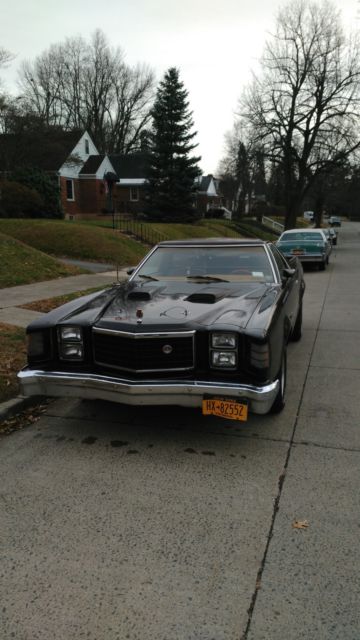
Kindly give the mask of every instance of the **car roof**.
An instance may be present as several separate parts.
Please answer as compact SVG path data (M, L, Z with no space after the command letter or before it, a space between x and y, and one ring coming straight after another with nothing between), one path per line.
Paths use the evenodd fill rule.
M302 233L307 234L323 232L324 230L320 228L313 228L305 229L307 228L302 228L300 229L289 229L283 232L282 232L281 236L282 236L289 233L295 233L300 234Z
M223 246L256 246L269 244L268 242L261 239L247 238L217 238L194 238L190 239L168 240L158 243L158 246L164 247L185 246Z

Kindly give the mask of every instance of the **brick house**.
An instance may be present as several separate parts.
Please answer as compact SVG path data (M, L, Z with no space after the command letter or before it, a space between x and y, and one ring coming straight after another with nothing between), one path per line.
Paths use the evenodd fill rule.
M99 154L89 135L85 132L78 141L59 171L62 208L66 217L71 218L114 211L122 213L135 213L143 211L147 176L148 158L146 154L141 152L131 154L103 155Z
M33 166L42 169L59 181L61 206L66 218L80 218L110 212L136 214L144 211L149 163L149 155L142 151L130 154L118 154L104 155L100 154L88 132L73 131L68 133L55 129L37 133L27 141L15 135L0 136L0 178L20 166ZM196 208L204 215L212 207L217 208L223 203L218 191L218 182L211 174L197 178Z

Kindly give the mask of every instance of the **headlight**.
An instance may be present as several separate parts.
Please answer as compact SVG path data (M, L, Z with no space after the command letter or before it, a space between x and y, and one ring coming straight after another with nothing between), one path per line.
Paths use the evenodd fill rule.
M83 349L82 345L76 344L69 344L65 343L61 345L61 352L60 354L62 359L67 359L71 360L76 359L82 359L83 357Z
M59 356L61 360L83 360L84 356L83 336L81 327L69 326L58 327Z
M215 350L211 352L211 364L213 367L226 368L235 368L237 364L237 354L232 351L215 351Z
M82 331L80 327L73 327L69 326L67 327L60 327L59 330L60 339L63 341L82 341Z
M212 348L226 348L233 349L237 347L237 335L233 333L222 333L213 333L211 337L211 344Z

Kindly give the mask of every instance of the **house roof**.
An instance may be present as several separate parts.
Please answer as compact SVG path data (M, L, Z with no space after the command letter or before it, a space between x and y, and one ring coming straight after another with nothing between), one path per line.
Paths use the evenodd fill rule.
M57 172L66 160L78 142L82 134L79 130L73 131L65 132L57 128L52 128L45 130L41 129L33 130L26 130L16 134L4 134L0 135L0 171L10 171L22 167L35 167L47 171Z
M89 174L91 175L96 173L99 168L105 157L105 155L91 155L86 161L79 173L80 175Z
M197 184L198 190L201 193L205 193L207 194L212 182L212 187L216 192L217 190L218 182L214 177L212 174L209 174L205 176L199 176L197 180Z
M212 179L212 175L209 175L205 176L201 176L201 178L199 184L199 190L203 192L207 192L208 189Z
M119 154L109 155L109 158L112 165L117 174L120 181L123 179L144 179L148 177L149 169L149 160L150 162L149 154L142 152L131 154Z

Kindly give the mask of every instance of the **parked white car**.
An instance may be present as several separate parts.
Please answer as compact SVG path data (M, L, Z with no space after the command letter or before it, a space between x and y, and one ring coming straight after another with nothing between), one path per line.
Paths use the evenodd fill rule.
M313 221L315 216L313 211L305 211L303 215L304 219L305 219L309 221Z

